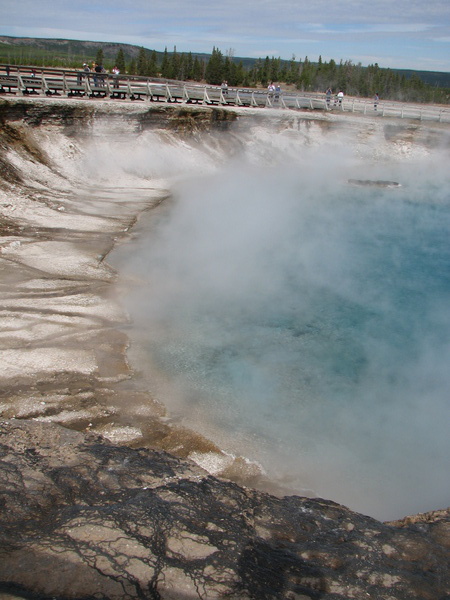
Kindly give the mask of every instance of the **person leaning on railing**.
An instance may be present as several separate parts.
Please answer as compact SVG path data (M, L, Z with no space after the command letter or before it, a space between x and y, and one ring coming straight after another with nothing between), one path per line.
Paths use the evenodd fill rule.
M90 69L87 63L83 63L83 70L82 72L78 72L77 77L77 85L82 85L82 83L84 76L85 73L89 73L90 71Z

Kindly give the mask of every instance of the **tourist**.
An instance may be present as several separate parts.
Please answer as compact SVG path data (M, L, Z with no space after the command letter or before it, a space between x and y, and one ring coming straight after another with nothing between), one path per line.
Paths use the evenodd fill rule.
M120 71L117 66L114 66L112 70L113 77L114 81L114 88L118 88L119 87L118 80L118 76L120 73Z
M275 101L278 102L281 94L281 87L278 83L275 87Z
M89 73L90 71L89 67L87 63L83 63L83 70L82 72L78 72L77 77L77 85L81 86L83 81L84 75L84 73Z
M374 110L377 111L377 109L379 101L379 97L378 92L376 92L374 98Z
M94 70L97 75L94 75L94 84L102 87L104 84L104 76L99 75L104 73L106 72L103 66L96 64Z

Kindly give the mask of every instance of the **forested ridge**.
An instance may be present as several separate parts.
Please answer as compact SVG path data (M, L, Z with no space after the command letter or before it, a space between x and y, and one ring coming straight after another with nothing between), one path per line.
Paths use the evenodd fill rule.
M432 102L448 104L450 100L450 73L390 69L381 67L376 63L366 67L348 60L324 62L320 56L315 62L306 57L287 60L271 57L256 59L234 57L232 49L224 53L214 46L211 54L181 53L175 48L171 51L159 52L127 44L27 38L13 38L2 36L0 40L0 64L25 64L37 66L77 68L84 62L100 62L107 70L116 65L121 73L178 80L199 81L217 85L226 80L229 86L265 87L271 82L288 85L302 91L323 92L329 87L335 92L343 90L346 95L370 97L377 93L384 99L419 102Z

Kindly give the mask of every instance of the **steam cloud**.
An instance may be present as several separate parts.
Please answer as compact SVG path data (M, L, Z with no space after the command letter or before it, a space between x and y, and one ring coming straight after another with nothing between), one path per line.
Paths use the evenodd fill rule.
M241 151L218 167L213 150L176 146L177 166L152 164L157 139L142 145L136 162L123 168L149 176L184 174L174 186L172 201L153 216L150 232L126 268L143 281L129 305L137 329L147 331L149 364L168 373L170 385L163 400L191 424L214 433L228 449L261 461L271 476L300 492L305 488L384 520L448 505L450 488L447 467L449 453L448 404L450 344L448 235L450 214L445 156L428 155L401 161L373 162L373 147L367 149L367 156L356 156L350 146L331 137L324 143L319 131L305 146L305 132L269 134L263 128L240 140ZM397 180L403 185L400 189L352 188L345 183L350 177Z

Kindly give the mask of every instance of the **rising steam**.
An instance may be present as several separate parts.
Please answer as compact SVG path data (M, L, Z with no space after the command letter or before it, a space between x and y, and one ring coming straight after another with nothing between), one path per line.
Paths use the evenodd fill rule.
M136 327L145 338L149 369L167 374L162 400L189 424L216 438L229 452L242 453L262 463L270 476L300 493L305 488L383 520L447 505L450 489L446 472L449 453L448 404L450 345L448 232L450 224L446 155L411 148L399 158L392 147L380 161L380 142L362 145L315 130L275 132L257 128L240 134L233 156L219 152L216 140L197 148L171 140L144 137L134 152L134 161L117 159L121 169L139 176L172 178L172 200L153 215L151 230L126 268L142 282L128 303ZM402 188L390 189L349 187L348 178L400 181Z

